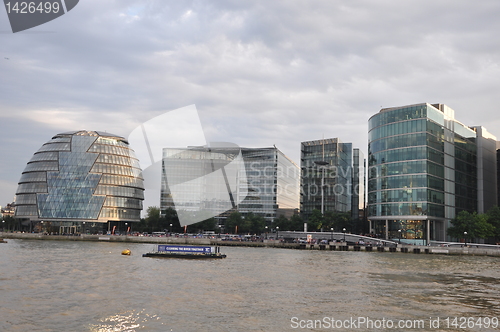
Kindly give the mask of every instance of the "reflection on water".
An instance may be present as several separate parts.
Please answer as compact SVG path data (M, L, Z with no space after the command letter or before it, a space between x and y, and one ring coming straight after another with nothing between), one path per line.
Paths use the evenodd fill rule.
M500 269L497 258L489 257L425 255L393 253L306 251L263 248L221 248L229 257L223 260L201 261L143 258L141 254L153 250L154 245L107 243L9 240L8 244L0 244L0 283L1 331L291 331L291 318L308 319L366 317L373 319L428 319L432 317L464 316L471 317L500 316ZM121 251L126 248L132 249L132 256L121 256Z
M130 312L121 314L117 314L100 320L99 324L90 324L90 331L95 332L128 332L135 331L141 328L141 324L143 329L149 320L158 320L161 318L156 315L150 315L143 312L146 310L143 310L139 312Z

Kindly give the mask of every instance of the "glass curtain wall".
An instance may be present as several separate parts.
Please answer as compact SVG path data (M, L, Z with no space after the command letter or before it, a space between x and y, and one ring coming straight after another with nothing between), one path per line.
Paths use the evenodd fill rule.
M304 142L301 143L301 196L300 200L301 208L301 214L306 221L314 210L324 211L347 212L351 212L353 208L353 194L355 193L354 186L359 183L359 179L355 183L353 180L354 173L360 174L353 169L353 152L352 143L343 143L337 138L319 140ZM358 198L354 198L354 202L359 203Z
M374 232L380 236L395 239L403 238L412 243L425 243L428 239L444 240L443 228L456 212L462 209L473 211L477 205L476 155L475 148L475 132L453 119L453 111L444 105L420 104L382 110L369 120L368 193L368 214Z
M276 217L278 209L298 209L299 185L299 171L297 166L276 148L239 148L237 153L231 149L221 148L196 147L188 149L164 149L163 156L162 188L161 193L161 210L163 214L167 208L196 210L200 205L199 197L192 193L198 191L206 191L202 187L190 188L185 185L196 179L207 178L207 175L227 165L234 160L240 151L244 162L245 174L234 173L235 178L232 182L236 184L228 196L228 188L224 182L220 182L220 186L211 189L215 198L203 203L206 210L212 211L212 215L222 223L233 211L237 211L244 215L251 213L261 216L270 224ZM178 184L183 184L175 199L172 194L172 187ZM180 205L176 202L185 194L184 205ZM190 204L189 197L193 200Z
M22 173L16 195L16 218L28 221L30 226L35 222L51 223L53 227L62 227L81 232L84 221L89 228L96 223L106 223L110 221L121 222L139 222L142 208L144 186L138 161L125 138L113 134L90 131L78 131L59 134L55 136L35 153Z

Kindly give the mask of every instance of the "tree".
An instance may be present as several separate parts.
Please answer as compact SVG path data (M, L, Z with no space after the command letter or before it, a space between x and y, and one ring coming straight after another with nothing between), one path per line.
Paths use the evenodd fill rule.
M240 232L240 229L243 223L243 219L241 213L240 213L236 211L232 213L231 213L229 217L226 220L225 224L225 228L226 232L231 233L235 233Z
M246 222L246 226L249 227L249 232L252 234L260 234L264 231L265 227L265 220L262 216L256 215L252 213L249 213L245 218Z
M290 230L295 231L303 231L304 227L304 222L302 218L298 214L294 214L290 219Z
M165 210L161 211L164 216L165 227L170 231L173 232L182 232L183 230L181 226L178 218L177 213L173 208L170 207ZM171 223L172 227L170 225Z
M494 236L495 232L495 228L492 224L488 222L488 216L484 214L478 215L475 211L474 213L470 213L466 211L461 211L451 222L452 226L448 228L448 234L452 237L459 239L467 239L486 238Z
M464 232L467 232L467 235L472 238L472 231L474 223L473 219L473 215L467 211L461 211L451 222L452 226L448 227L448 235L457 239L461 239L464 238Z
M280 230L287 231L291 230L291 224L290 220L283 215L281 215L276 219L274 220L273 225L275 227L279 227Z
M147 208L145 222L147 226L148 229L149 227L149 232L159 231L161 230L160 225L160 210L157 206L151 206Z
M493 237L495 238L495 242L499 242L500 238L500 207L496 206L495 206L488 210L486 214L488 223L492 225L494 229L493 232Z
M215 218L212 217L203 221L190 225L191 229L193 229L200 233L204 231L214 231L216 227L216 222Z
M339 232L344 230L344 228L347 230L354 231L350 228L352 228L352 224L351 217L350 213L342 212L327 212L327 220L329 220L329 227L331 228L333 227L335 231Z
M320 230L323 226L324 222L324 217L321 212L320 210L314 209L311 215L308 220L308 230L311 231L316 231Z
M2 222L4 230L5 231L12 231L18 229L18 223L16 219L9 215L7 215L3 217L3 221L5 222Z

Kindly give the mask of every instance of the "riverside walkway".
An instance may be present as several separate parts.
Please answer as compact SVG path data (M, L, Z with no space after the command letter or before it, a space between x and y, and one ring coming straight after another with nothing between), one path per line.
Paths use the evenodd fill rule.
M59 241L84 241L130 243L176 244L205 245L230 246L259 247L282 248L303 250L374 252L385 252L411 254L477 255L478 256L493 256L500 257L500 246L487 245L471 243L466 246L458 243L447 244L443 243L434 243L430 246L408 245L397 243L393 241L369 238L373 243L360 245L359 240L354 243L349 241L355 239L359 235L346 234L345 243L343 240L343 232L341 240L335 242L331 241L324 243L315 244L303 243L289 243L279 240L247 241L231 240L227 240L215 237L211 238L184 237L164 236L160 237L140 236L112 235L48 235L36 233L16 233L0 232L0 239L48 240Z

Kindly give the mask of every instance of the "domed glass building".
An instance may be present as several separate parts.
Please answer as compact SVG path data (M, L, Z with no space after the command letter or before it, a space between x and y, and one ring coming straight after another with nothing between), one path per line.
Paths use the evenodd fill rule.
M140 221L140 214L144 197L144 185L139 162L129 144L123 137L99 131L74 131L56 135L36 152L28 163L22 174L16 194L15 211L15 218L20 219L23 225L29 226L30 230L35 229L57 233L76 233L85 232L100 233L118 231L127 231L131 223Z

